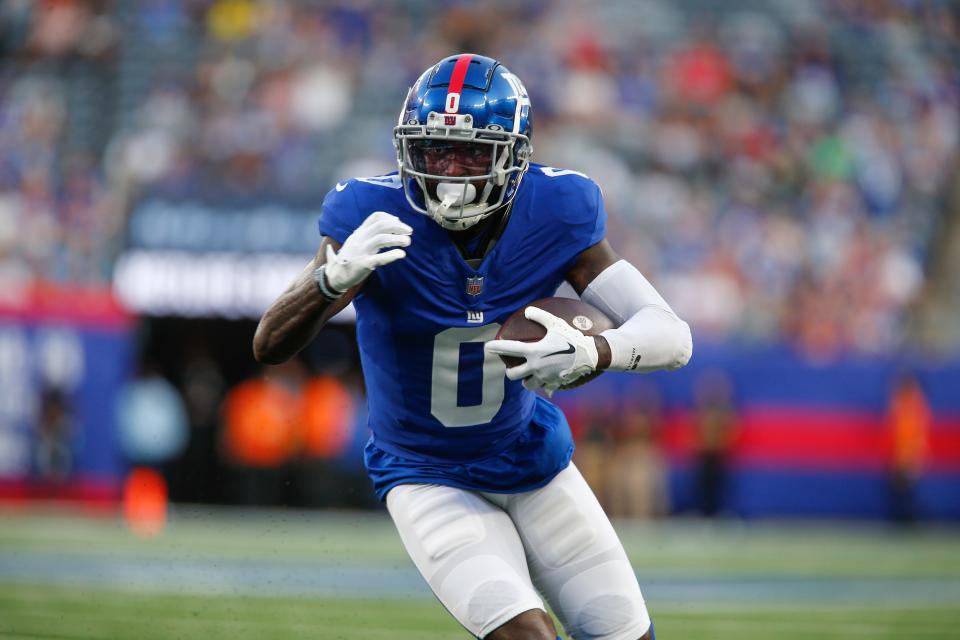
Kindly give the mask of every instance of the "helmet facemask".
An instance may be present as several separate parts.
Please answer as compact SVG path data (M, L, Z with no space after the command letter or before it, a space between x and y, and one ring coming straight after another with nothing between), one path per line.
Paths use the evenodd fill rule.
M474 129L470 114L447 115L430 112L426 124L411 123L398 125L394 132L401 178L407 199L414 209L427 215L447 230L465 230L498 210L512 199L529 162L530 146L527 136L505 131L497 125L484 129ZM422 203L413 192L414 184L419 187Z

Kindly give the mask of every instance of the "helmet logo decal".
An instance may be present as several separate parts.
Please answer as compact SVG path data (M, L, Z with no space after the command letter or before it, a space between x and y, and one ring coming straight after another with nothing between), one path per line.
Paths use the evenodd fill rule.
M514 120L513 133L518 133L521 119L522 106L530 107L530 102L529 97L525 88L517 76L510 72L502 74L504 78L509 83L515 92L516 102Z
M474 54L463 54L457 60L452 71L445 103L445 113L457 113L459 108L460 96L468 68Z

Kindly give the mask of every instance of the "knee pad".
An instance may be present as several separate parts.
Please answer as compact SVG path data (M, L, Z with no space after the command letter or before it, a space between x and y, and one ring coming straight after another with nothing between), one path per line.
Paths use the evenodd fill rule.
M564 623L571 635L579 640L601 640L628 637L628 632L635 632L638 638L650 624L649 615L629 565L618 562L609 562L591 568L570 579L560 592L560 601Z
M498 556L486 555L471 558L457 565L439 585L439 590L448 596L446 604L451 613L463 624L474 633L483 636L523 611L535 608L543 608L543 604L515 569Z
M576 616L575 620L571 621L578 630L577 638L608 638L619 637L624 632L636 625L638 617L637 607L629 598L616 594L601 594L586 602Z

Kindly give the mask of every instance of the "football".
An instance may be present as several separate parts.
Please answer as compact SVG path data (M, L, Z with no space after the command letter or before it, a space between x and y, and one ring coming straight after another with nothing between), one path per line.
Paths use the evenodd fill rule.
M613 321L597 308L579 300L559 297L549 297L534 301L514 312L503 324L496 336L497 339L502 339L532 342L539 340L546 335L546 329L538 323L527 319L524 314L526 306L536 306L560 318L588 336L595 336L604 331L615 327ZM563 385L562 390L577 387L597 377L602 371L598 370L585 376L568 385ZM522 358L500 356L508 368L523 363Z

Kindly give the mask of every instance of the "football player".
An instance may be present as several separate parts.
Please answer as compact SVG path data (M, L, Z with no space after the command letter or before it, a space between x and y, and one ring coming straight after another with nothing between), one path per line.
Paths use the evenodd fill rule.
M681 367L691 358L691 331L637 269L617 256L605 238L606 215L599 186L580 172L531 164L531 107L524 85L499 62L479 55L451 55L426 70L409 91L394 132L399 171L340 183L326 196L319 218L320 244L316 257L264 314L253 341L257 359L266 363L282 362L304 347L328 320L352 300L356 308L358 341L368 397L371 436L364 459L378 497L384 499L410 557L442 604L474 637L494 639L556 640L557 632L540 596L544 597L570 636L576 639L636 640L653 638L653 628L634 572L607 517L571 460L574 442L562 412L543 395L597 369L640 372ZM493 339L504 319L532 300L553 295L566 280L584 300L604 311L619 326L590 338L544 310L529 308L526 317L547 327L546 337L534 344ZM520 356L524 363L506 370L500 355Z

